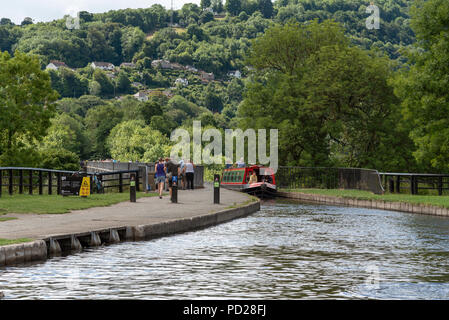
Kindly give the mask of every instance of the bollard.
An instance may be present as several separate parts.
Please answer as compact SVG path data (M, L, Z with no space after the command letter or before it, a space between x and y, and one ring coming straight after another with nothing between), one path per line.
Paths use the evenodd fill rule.
M130 202L136 202L136 179L135 174L131 174L130 179Z
M391 179L389 181L389 191L390 193L394 193L394 181L395 180Z
M219 204L220 202L220 175L216 174L214 176L214 204Z
M173 176L172 179L172 189L171 202L173 203L177 203L178 201L178 176Z

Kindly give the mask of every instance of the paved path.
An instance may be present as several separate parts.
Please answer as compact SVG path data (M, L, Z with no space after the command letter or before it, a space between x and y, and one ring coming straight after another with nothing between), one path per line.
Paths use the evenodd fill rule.
M170 203L169 195L160 200L159 197L139 198L136 203L125 202L107 207L100 207L74 211L66 214L46 214L42 215L32 214L10 214L2 217L16 217L19 219L0 222L0 238L9 239L25 238L40 239L62 234L79 233L102 229L127 226L133 226L156 223L201 215L222 210L232 205L245 202L249 199L246 194L225 189L221 189L220 204L213 204L213 189L209 186L203 189L187 190L180 190L178 194L178 204Z

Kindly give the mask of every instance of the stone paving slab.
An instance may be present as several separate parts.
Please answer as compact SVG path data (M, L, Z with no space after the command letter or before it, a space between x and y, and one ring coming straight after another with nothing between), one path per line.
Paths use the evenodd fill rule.
M246 202L249 198L246 194L221 188L220 204L213 204L213 189L209 185L204 189L182 190L178 191L178 204L171 203L169 196L164 196L162 200L157 197L138 198L136 203L125 202L107 207L100 207L74 211L64 214L8 214L3 217L16 217L19 219L0 222L0 238L7 239L27 238L34 239L42 239L61 234L79 233L102 229L144 225L198 216L222 210L230 206Z

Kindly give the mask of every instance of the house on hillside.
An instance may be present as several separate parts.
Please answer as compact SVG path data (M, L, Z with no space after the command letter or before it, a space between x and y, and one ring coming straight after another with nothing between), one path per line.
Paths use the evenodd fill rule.
M158 68L167 69L171 69L171 63L167 60L153 60L151 63L152 68Z
M96 69L98 68L103 70L107 70L111 71L114 70L115 66L111 63L105 62L92 62L91 64L92 68Z
M183 78L177 78L175 82L175 85L189 86L187 85L189 84L187 79Z
M201 80L204 84L205 83L215 80L214 75L213 73L207 73L203 71L202 70L200 74L201 78Z
M134 63L123 62L120 66L122 68L126 67L129 68L133 69L137 67L136 66Z
M186 65L188 66L185 66L185 70L196 73L197 71L198 73L198 69L190 65Z
M240 79L241 77L241 72L238 70L234 71L232 71L228 72L228 76L231 77L237 78Z
M184 66L178 63L170 63L170 67L171 69L180 70L184 70L185 68Z
M148 94L145 92L141 91L139 92L134 95L133 96L140 101L144 102L149 100Z
M64 62L56 60L51 60L49 64L46 66L46 70L57 70L61 67L69 68Z

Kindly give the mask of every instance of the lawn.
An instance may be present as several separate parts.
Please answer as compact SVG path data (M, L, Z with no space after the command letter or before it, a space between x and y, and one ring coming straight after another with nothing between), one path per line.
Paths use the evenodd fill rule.
M66 197L55 195L15 195L11 196L7 195L0 196L0 216L9 213L24 213L47 214L60 214L67 213L73 210L80 210L95 207L100 207L112 205L121 202L130 201L130 197L129 193L107 193L105 194L95 194L86 198L76 197ZM146 194L138 191L136 198L156 196L156 193L150 193Z
M324 189L282 189L279 191L298 192L310 194L317 194L341 197L348 198L353 198L365 200L382 200L392 202L402 202L422 204L428 204L437 206L442 207L449 208L449 196L420 195L400 194L391 194L377 195L367 191L357 190Z
M11 240L7 239L0 239L0 246L15 244L27 242L33 241L32 239L22 238L20 239L15 239Z

